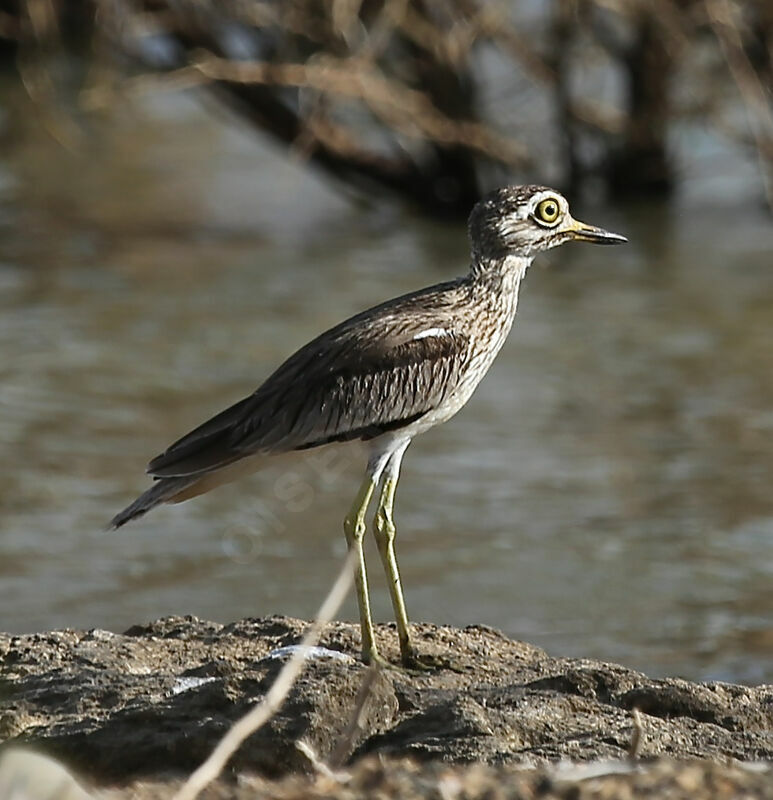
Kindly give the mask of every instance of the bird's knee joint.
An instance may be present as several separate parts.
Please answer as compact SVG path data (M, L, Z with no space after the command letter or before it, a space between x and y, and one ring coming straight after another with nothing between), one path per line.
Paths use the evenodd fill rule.
M344 530L348 540L350 538L357 540L362 540L366 532L366 525L364 520L358 516L347 516L344 520Z
M391 518L382 512L378 512L374 518L374 526L377 537L381 538L387 541L391 541L395 539L396 529L394 523Z

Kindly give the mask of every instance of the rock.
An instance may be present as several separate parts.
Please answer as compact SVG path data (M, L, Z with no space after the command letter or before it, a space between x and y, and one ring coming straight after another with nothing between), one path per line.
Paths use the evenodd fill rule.
M53 760L32 752L8 747L0 757L0 798L7 800L40 800L44 798L51 800L88 800L92 797L62 765Z
M373 763L368 755L433 763L462 764L478 762L502 769L546 768L562 760L595 763L627 757L634 729L632 708L641 711L640 758L706 759L718 763L773 759L773 690L716 683L695 684L676 679L656 680L620 666L587 660L552 658L539 649L478 625L461 630L424 624L413 626L419 652L451 658L454 668L416 675L384 670L374 682L354 737L344 736L367 669L358 660L359 628L348 623L331 623L280 713L245 743L230 763L232 773L257 773L272 778L312 771L308 759L295 745L302 738L323 761L343 745L343 760ZM117 635L102 631L67 631L19 636L0 635L0 742L28 746L63 761L91 779L121 783L189 773L204 759L231 724L263 696L288 656L286 649L298 643L309 623L277 616L223 626L189 617L163 619ZM396 637L392 626L380 626L377 634L387 657L397 661ZM703 782L711 765L701 763L694 774L682 772L680 780Z

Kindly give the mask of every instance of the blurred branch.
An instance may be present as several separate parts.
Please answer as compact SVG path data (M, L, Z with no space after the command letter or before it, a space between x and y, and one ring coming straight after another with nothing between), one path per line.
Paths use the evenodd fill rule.
M375 70L371 63L357 59L335 60L326 58L325 63L305 64L280 64L235 62L213 57L207 57L193 63L189 68L212 80L233 83L274 85L316 89L317 91L363 101L373 113L392 128L408 136L416 136L447 144L460 144L490 158L509 164L522 164L528 162L528 151L524 145L496 134L480 123L451 120L436 109L423 93L389 80Z
M430 214L464 216L490 180L515 171L520 179L550 179L575 192L592 176L617 194L668 194L676 176L668 146L675 124L700 121L745 149L751 147L762 164L769 199L773 153L773 124L770 89L773 72L773 4L768 0L552 0L531 6L497 0L260 0L17 0L0 0L0 36L14 36L20 43L6 49L16 55L23 82L55 137L71 147L81 134L63 99L70 73L61 70L61 52L69 45L85 14L92 13L98 35L88 41L88 88L79 93L87 110L119 103L125 97L155 91L202 87L227 103L258 129L340 182L360 187L368 197L378 188L409 200ZM740 130L733 116L740 97L751 133ZM484 83L497 80L496 96Z
M18 53L16 63L22 85L39 113L43 124L54 139L68 150L77 150L82 138L81 132L71 115L61 107L59 90L54 72L51 68L51 60L63 49L57 11L52 0L27 0L23 7L26 14L19 19Z
M527 37L520 34L507 18L505 10L499 4L486 4L487 13L481 17L480 31L482 35L488 36L506 53L523 68L530 78L540 85L558 91L559 78L555 58L555 49L553 59L544 56L530 44ZM596 100L587 100L565 94L561 102L568 117L578 125L610 135L618 135L622 132L625 120L621 111Z
M733 9L727 0L705 0L708 17L718 40L729 69L744 104L750 129L755 141L768 204L773 210L773 177L770 166L773 161L773 112L771 108L770 91L764 88L745 51L743 39L733 13Z
M21 35L21 26L18 18L7 12L0 10L0 39L18 40Z

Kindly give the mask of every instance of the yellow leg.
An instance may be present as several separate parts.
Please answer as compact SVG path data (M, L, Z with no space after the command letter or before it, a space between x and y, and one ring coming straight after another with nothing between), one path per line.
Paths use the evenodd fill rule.
M397 483L397 476L387 475L382 488L374 520L374 534L385 572L398 630L401 659L404 665L410 666L416 663L416 657L410 642L407 616L394 546L396 530L393 518L394 497Z
M371 663L379 660L371 616L366 569L363 548L363 539L367 528L365 517L376 484L369 474L363 482L351 508L344 520L344 530L348 547L356 551L355 572L355 586L359 610L361 626L362 655L364 661Z

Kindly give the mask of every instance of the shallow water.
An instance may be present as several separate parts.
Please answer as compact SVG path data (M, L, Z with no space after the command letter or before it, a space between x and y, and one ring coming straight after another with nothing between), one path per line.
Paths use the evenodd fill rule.
M310 453L182 506L163 508L117 534L102 532L106 521L146 486L145 462L190 427L251 391L292 350L341 318L389 297L463 272L468 259L465 231L426 222L389 205L355 206L278 152L257 145L250 131L226 125L191 102L165 96L87 130L83 150L69 154L47 135L23 100L6 90L0 142L0 629L24 631L62 626L121 628L159 615L188 613L223 621L273 613L313 615L345 552L340 522L359 482L362 460L356 452L328 461ZM578 216L629 235L631 245L615 249L573 245L539 260L527 278L514 331L488 377L456 420L416 440L408 452L397 500L398 550L411 618L455 624L486 623L560 654L613 659L654 673L755 682L773 681L773 228L763 208L736 188L703 199L685 196L670 209L584 207ZM375 615L392 618L372 551ZM357 617L351 601L342 615Z

